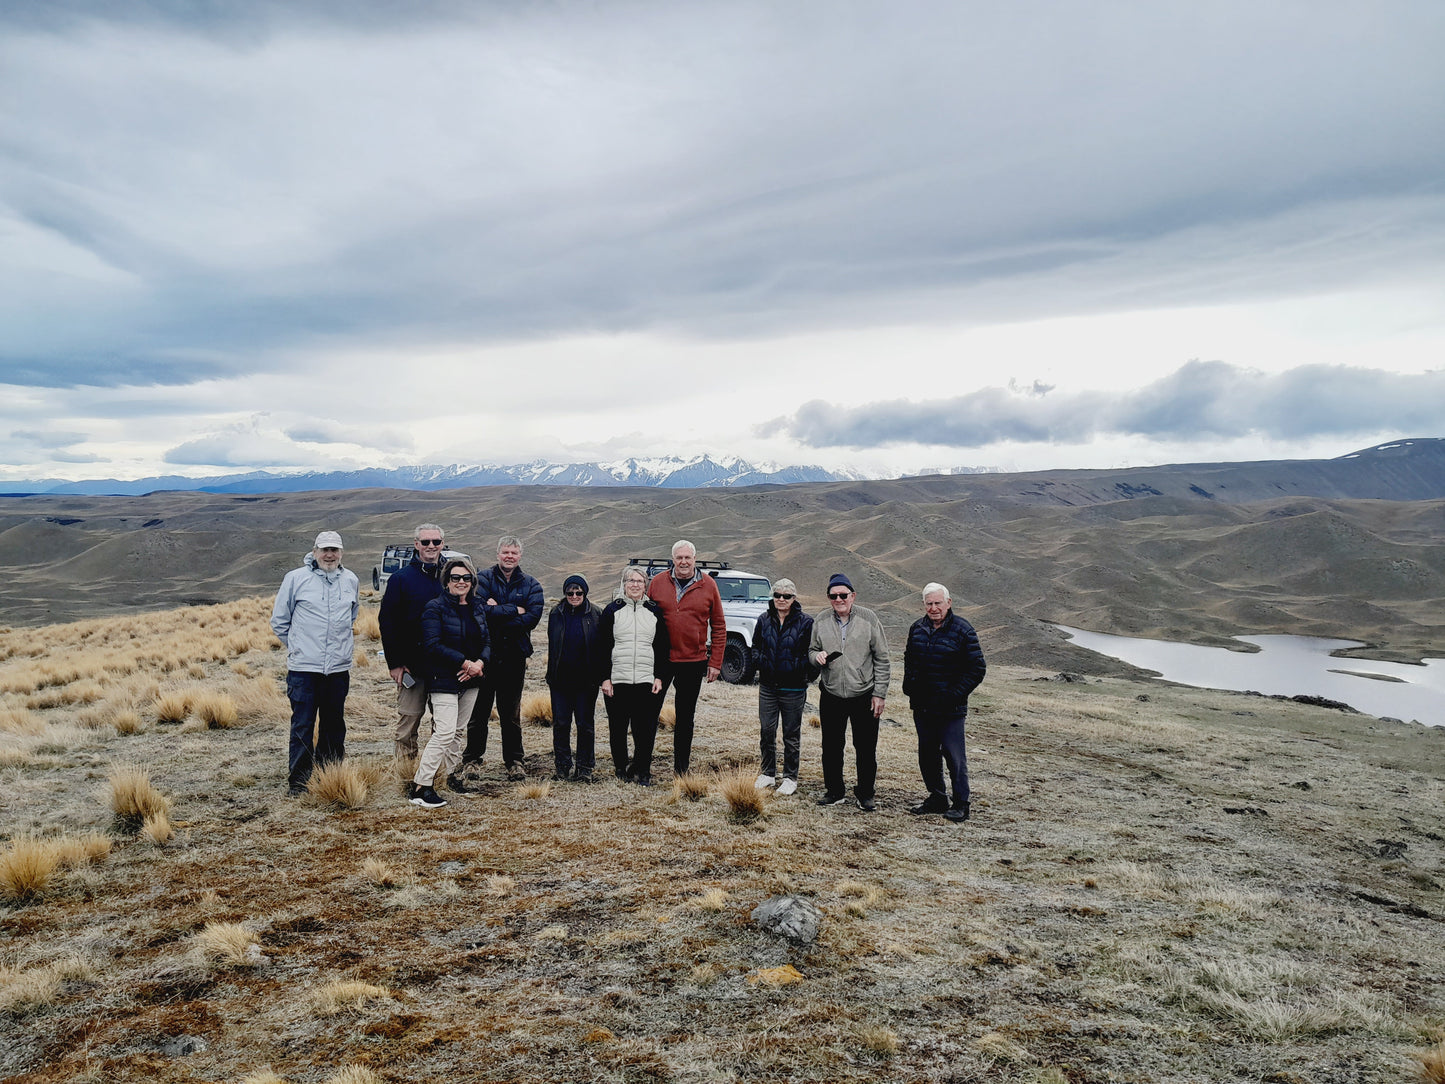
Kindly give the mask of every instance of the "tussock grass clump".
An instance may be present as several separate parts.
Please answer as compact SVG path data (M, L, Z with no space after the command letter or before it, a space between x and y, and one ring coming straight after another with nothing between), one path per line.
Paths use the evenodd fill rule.
M235 923L209 923L193 937L194 952L201 962L213 967L234 968L252 966L262 961L257 935L242 925Z
M114 765L108 775L111 808L117 820L125 830L133 833L139 831L146 819L157 814L169 814L172 802L154 788L150 781L148 768L140 765Z
M28 708L0 707L0 732L22 736L37 736L45 731L45 722L32 714Z
M184 693L177 691L169 691L161 694L154 699L154 710L158 723L182 723L188 715L190 708L189 697Z
M882 902L885 897L883 889L877 886L851 880L846 880L838 883L835 890L848 901L845 908L848 913L861 918L867 916L868 909Z
M368 668L372 663L372 655L368 650L362 647L356 647L353 656L353 668L360 669Z
M755 775L751 772L734 772L719 778L719 791L727 803L731 820L742 822L751 821L763 816L766 811L767 791L755 787Z
M521 720L537 725L551 725L553 718L550 694L543 692L536 692L525 696L520 707Z
M375 857L368 857L362 864L362 874L370 881L382 887L396 887L406 883L406 878L383 860Z
M703 910L714 911L721 911L725 909L729 895L725 889L716 887L708 889L696 899L696 906Z
M110 721L119 735L128 736L142 733L146 728L145 723L138 711L133 706L117 709Z
M865 1025L858 1028L855 1034L860 1044L866 1049L877 1055L891 1055L897 1052L900 1046L899 1038L893 1030L887 1027L878 1025Z
M368 768L356 762L344 759L319 765L312 773L307 787L308 797L317 802L343 808L357 808L365 803L369 795Z
M700 774L689 772L679 776L674 780L672 795L673 800L686 799L690 801L698 801L707 795L709 790L709 783L706 777Z
M168 816L165 812L156 812L144 818L140 832L156 846L162 846L171 840L174 836L174 830Z
M44 893L49 887L61 859L52 843L31 837L21 837L13 840L5 851L0 853L0 898L11 900L27 900Z
M360 609L353 627L355 636L361 638L373 641L379 641L381 637L379 621L379 608L367 606Z
M59 975L48 967L35 968L27 971L0 965L0 1013L10 1017L21 1017L41 1010L54 1004L59 995L62 981Z
M552 788L550 781L537 781L525 784L519 787L519 793L522 798L529 800L540 800L549 796Z
M312 1003L319 1014L329 1016L348 1011L361 1012L367 1007L368 1002L392 998L392 993L388 988L354 980L340 980L330 982L315 990L311 996Z
M364 1066L356 1065L351 1065L345 1067L329 1078L324 1084L385 1084L384 1078L372 1070Z
M816 714L813 714L808 717L807 722L811 728L820 729L821 727L821 721L820 716Z
M515 882L512 877L502 874L493 874L488 876L485 890L487 895L496 898L501 898L509 895L515 890Z
M1442 1039L1436 1046L1422 1053L1415 1055L1415 1059L1418 1063L1419 1077L1426 1084L1445 1084L1445 1039Z
M674 705L665 705L660 709L658 723L659 730L664 731L670 731L674 729L676 724L676 711Z
M192 709L209 729L225 729L237 726L239 719L239 712L235 700L227 693L211 692L196 695L192 702Z

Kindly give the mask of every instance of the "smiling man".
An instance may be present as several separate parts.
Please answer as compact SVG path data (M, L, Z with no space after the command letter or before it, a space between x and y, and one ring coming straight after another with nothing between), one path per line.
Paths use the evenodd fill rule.
M423 523L413 531L414 553L409 563L389 577L379 611L379 623L384 654L392 680L397 684L397 721L393 754L402 762L418 756L418 729L428 704L428 690L422 650L421 615L427 604L442 594L440 576L445 532L434 523Z
M344 757L345 722L344 713L354 649L353 627L359 608L359 583L356 575L342 566L343 541L335 531L322 531L316 536L313 551L306 556L303 566L288 573L279 590L272 610L271 627L287 650L287 691L292 710L289 746L288 794L295 796L305 790L315 763L323 764Z
M689 771L697 700L703 683L716 681L720 674L726 639L726 619L716 581L697 570L695 545L687 540L678 540L672 547L672 570L653 577L646 593L661 610L668 634L670 671L664 678L660 697L665 699L668 683L675 683L674 770L677 776Z

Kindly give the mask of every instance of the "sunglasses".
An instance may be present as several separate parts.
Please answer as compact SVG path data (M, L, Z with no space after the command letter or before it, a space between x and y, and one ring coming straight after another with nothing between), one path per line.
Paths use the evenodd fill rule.
M457 582L468 583L472 582L473 578L470 574L459 574L453 573L448 576L448 580L451 582Z
M774 592L772 596L774 600L792 600L796 597L794 594Z
M838 601L847 599L850 593L845 591L840 593L829 593L827 597L832 601Z
M420 539L416 541L418 546L433 547L438 547L444 544L442 539Z
M565 593L568 597L575 596L581 596L585 593L579 589L568 589Z

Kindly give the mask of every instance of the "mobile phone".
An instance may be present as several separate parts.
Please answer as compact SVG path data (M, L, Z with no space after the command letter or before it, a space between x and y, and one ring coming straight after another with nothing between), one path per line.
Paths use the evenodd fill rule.
M841 651L835 651L828 653L824 664L829 664L837 658L841 657L842 653Z
M401 686L406 689L412 689L416 684L416 680L409 671L404 671L401 680Z

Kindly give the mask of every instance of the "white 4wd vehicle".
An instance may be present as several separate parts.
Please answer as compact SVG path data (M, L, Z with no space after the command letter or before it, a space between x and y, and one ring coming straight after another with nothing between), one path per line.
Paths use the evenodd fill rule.
M721 674L722 680L736 684L750 684L755 673L752 651L757 618L765 612L771 600L771 582L767 577L731 568L728 563L698 560L697 569L716 580L726 620L727 636ZM644 567L649 580L655 575L672 570L671 560L666 558L631 558L628 564Z
M381 564L373 567L372 578L373 588L378 594L383 591L392 573L397 572L411 561L415 551L413 544L385 546ZM463 558L470 561L470 557L465 553L444 548L441 555L442 562L454 558Z

